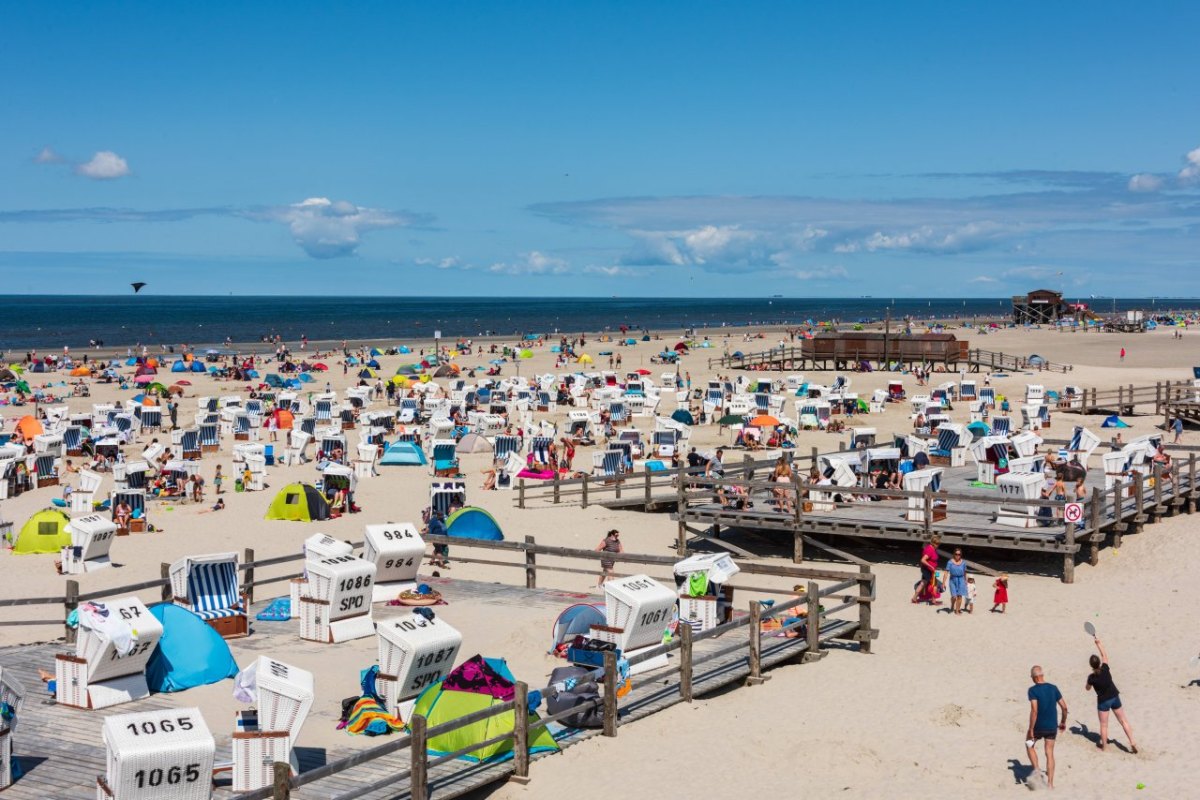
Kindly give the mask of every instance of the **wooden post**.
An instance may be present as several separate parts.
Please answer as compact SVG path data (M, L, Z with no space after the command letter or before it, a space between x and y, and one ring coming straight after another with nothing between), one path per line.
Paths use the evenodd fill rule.
M692 685L693 669L693 654L692 631L691 626L682 621L678 628L681 641L680 652L680 691L682 700L689 703L693 701L693 689Z
M525 577L527 589L534 589L537 585L537 577L536 554L534 547L536 543L534 536L528 535L524 537L525 542L528 546L525 551Z
M589 499L588 495L589 481L589 474L584 473L581 486L581 507L586 509L588 507Z
M1064 539L1069 552L1064 553L1064 565L1062 582L1070 584L1074 582L1074 578L1075 556L1074 547L1076 543L1076 524L1068 521L1064 520Z
M872 619L872 607L871 598L873 581L865 580L860 580L859 585L859 650L863 653L871 653ZM869 564L862 564L859 569L860 577L872 575Z
M243 564L248 565L244 573L242 584L246 598L247 609L254 601L254 593L255 569L253 565L255 558L255 551L251 548L245 548L243 554Z
M557 469L555 469L553 479L553 504L560 504L560 474Z
M291 767L289 763L276 761L273 765L273 800L290 800L290 796Z
M809 581L807 585L807 613L806 617L807 641L807 648L802 661L809 662L817 660L824 656L820 649L820 642L819 637L821 624L820 611L819 585L814 581Z
M617 688L617 658L615 652L609 651L604 653L604 668L603 725L602 734L606 737L615 737L617 733L618 709L616 692Z
M1134 521L1134 532L1140 533L1145 520L1144 493L1144 487L1145 481L1144 474L1139 473L1138 478L1135 484L1135 501L1136 509Z
M810 462L811 460L810 468L814 468L818 466L819 458L819 449L814 445L811 449Z
M803 517L803 495L798 476L792 476L796 480L795 495L793 550L793 563L801 563L803 560L803 533L802 529Z
M1119 549L1121 545L1122 530L1124 529L1123 514L1123 499L1122 494L1124 486L1119 480L1112 488L1114 520L1112 548Z
M927 484L923 490L923 523L924 535L927 539L931 535L932 519L933 495L931 485Z
M1088 564L1095 567L1098 563L1098 556L1101 522L1101 506L1103 502L1103 494L1092 489L1090 509L1090 518L1089 555Z
M160 576L163 581L161 589L161 598L162 602L171 602L173 599L173 591L170 579L170 565L166 563L160 563Z
M749 675L746 680L746 685L760 685L765 681L761 668L761 619L762 605L757 601L751 601L749 609L750 620L749 625Z
M520 477L518 485L518 508L525 509L525 479Z
M79 583L75 580L67 580L65 585L66 589L66 595L64 599L64 636L66 643L71 644L76 643L77 629L66 624L66 620L72 612L76 610L79 604Z
M681 460L677 467L676 475L677 493L677 505L676 512L678 525L677 536L677 556L685 558L687 551L687 530L684 516L687 508L686 487L685 482L686 472L684 466L685 462Z
M514 702L514 719L513 742L514 766L513 778L518 782L525 783L529 778L529 744L528 684L519 681L515 683Z
M652 476L648 470L644 473L645 493L645 508L644 510L648 512L650 509L652 494L652 484L651 480Z
M1154 512L1156 519L1160 517L1163 511L1162 502L1162 491L1163 479L1162 464L1155 462L1152 470L1154 482L1153 492L1154 498Z
M410 721L411 750L410 793L412 800L428 800L427 772L428 768L427 751L427 719L421 715L414 715Z
M1185 508L1188 514L1195 512L1196 478L1196 463L1197 461L1195 452L1189 453L1188 484L1188 489L1185 500Z
M747 454L743 454L743 479L748 481L751 480L753 470L752 467L753 459Z

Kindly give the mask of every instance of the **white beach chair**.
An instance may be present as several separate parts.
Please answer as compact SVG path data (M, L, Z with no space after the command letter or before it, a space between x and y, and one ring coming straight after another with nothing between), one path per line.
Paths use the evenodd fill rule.
M107 751L107 774L97 778L97 800L209 800L212 794L215 741L198 708L189 707L110 716L103 721L102 738Z
M372 635L374 631L371 609L376 568L374 563L351 555L341 555L307 562L306 568L308 580L301 588L300 609L300 635L302 639L323 643L337 643Z
M23 686L12 674L11 669L7 672L0 666L0 708L8 708L10 713L0 719L0 791L13 784L13 741L22 713L25 690Z
M111 616L127 622L136 635L132 650L122 656L110 636L80 624L74 655L59 654L55 656L56 700L60 705L89 709L99 709L147 697L149 693L145 675L145 668L162 635L162 626L137 597L127 597L102 603Z
M377 678L377 689L384 698L387 709L396 713L402 701L415 697L430 686L445 677L452 669L462 643L462 633L439 617L428 619L416 613L383 621L377 627L378 659L380 672Z
M73 518L69 526L71 534L72 544L63 548L60 555L63 574L80 574L112 566L109 557L110 547L118 529L114 522L100 514L90 514L86 516Z
M255 676L255 707L257 711L257 725L242 726L232 734L233 770L233 791L238 792L252 791L271 785L273 778L273 764L277 762L290 763L294 775L300 770L294 744L313 704L315 695L313 673L261 655L253 665Z
M376 570L373 597L373 603L395 599L399 592L413 588L424 557L425 544L416 527L410 523L366 525L363 549L363 559L375 564Z

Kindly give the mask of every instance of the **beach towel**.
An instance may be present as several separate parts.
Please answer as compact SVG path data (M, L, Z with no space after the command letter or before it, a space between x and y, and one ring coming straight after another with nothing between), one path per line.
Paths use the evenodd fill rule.
M344 727L352 735L378 736L398 732L403 729L403 723L400 718L387 712L384 702L376 690L376 678L379 672L378 665L362 672L361 684L363 693L348 711L344 720Z
M288 621L291 619L290 598L285 597L275 599L264 609L256 614L256 619L260 621Z
M450 674L443 683L442 690L455 690L478 694L486 694L505 702L511 701L516 693L513 683L498 672L483 658L477 655L466 661Z

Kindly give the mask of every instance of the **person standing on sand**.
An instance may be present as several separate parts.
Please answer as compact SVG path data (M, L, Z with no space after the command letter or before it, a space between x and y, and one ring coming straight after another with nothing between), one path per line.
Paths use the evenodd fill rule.
M1172 430L1174 434L1174 443L1179 443L1182 441L1183 429L1182 417L1176 417L1173 421L1172 426Z
M915 591L911 602L915 604L926 597L930 600L931 604L938 604L929 588L935 577L938 558L937 547L940 543L940 534L934 533L929 541L924 545L919 563L921 574L920 583Z
M951 612L960 615L968 593L967 574L967 565L963 558L961 549L956 548L950 561L947 562L947 572L949 576L949 585L951 596Z
M1125 359L1126 355L1126 351L1124 347L1121 347L1119 357L1122 362Z
M619 531L611 529L595 550L604 553L623 553L623 548L619 538ZM601 559L601 572L598 578L597 587L603 586L605 582L614 578L615 560L606 557Z
M1036 742L1043 739L1046 762L1046 771L1042 773L1049 788L1054 788L1055 757L1054 752L1057 733L1066 729L1066 723L1068 708L1058 688L1054 685L1045 681L1044 674L1041 666L1036 665L1031 668L1031 677L1034 685L1028 689L1027 696L1030 703L1030 712L1026 740L1027 753L1035 774L1039 772L1039 766L1036 749ZM1061 709L1061 721L1056 725L1055 704Z
M1109 711L1115 714L1128 740L1133 754L1138 754L1138 748L1132 734L1131 727L1123 709L1119 692L1112 678L1105 649L1101 641L1095 636L1094 641L1099 653L1091 655L1089 661L1092 672L1087 676L1086 691L1096 691L1100 741L1096 744L1099 750L1105 750L1108 742Z

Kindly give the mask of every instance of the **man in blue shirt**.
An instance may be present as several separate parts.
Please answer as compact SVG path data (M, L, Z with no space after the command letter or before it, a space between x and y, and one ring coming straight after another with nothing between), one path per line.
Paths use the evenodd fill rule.
M1035 775L1040 770L1035 746L1038 739L1044 740L1046 763L1045 779L1049 788L1053 788L1055 766L1054 749L1057 732L1066 728L1068 708L1058 688L1045 680L1042 668L1036 665L1031 668L1032 685L1028 690L1027 696L1030 702L1030 713L1026 744L1027 750ZM1056 704L1061 710L1061 721L1057 720L1055 709Z

